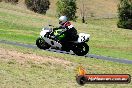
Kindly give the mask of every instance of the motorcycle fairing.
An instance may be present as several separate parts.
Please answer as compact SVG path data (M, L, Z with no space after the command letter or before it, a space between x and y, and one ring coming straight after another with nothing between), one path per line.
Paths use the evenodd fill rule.
M79 43L84 42L88 40L90 36L90 34L80 33L79 32L79 36L77 42Z
M57 42L54 40L44 37L43 40L44 38L45 42L46 42L50 45L52 46L50 47L56 47L60 49L62 48L62 45L58 42Z

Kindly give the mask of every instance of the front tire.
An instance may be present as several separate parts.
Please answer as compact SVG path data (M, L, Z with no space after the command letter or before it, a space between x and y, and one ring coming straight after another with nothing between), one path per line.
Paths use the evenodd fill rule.
M50 47L50 45L43 40L43 39L39 37L38 39L37 37L36 43L37 47L41 49L49 49Z
M82 56L86 55L89 51L89 46L85 43L77 43L79 44L75 44L73 51L76 55L81 56Z

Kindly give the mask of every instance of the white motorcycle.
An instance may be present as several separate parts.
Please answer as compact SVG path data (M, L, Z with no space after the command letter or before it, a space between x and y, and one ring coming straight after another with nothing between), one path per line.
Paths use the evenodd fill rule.
M62 46L64 46L59 41L65 37L65 35L63 33L63 29L60 29L53 31L53 26L51 25L47 26L49 27L44 27L40 33L40 37L37 38L36 43L37 47L41 49L45 49L43 50L51 48L62 50ZM83 33L79 33L78 36L77 40L73 41L68 41L68 44L65 51L69 51L72 50L76 55L81 56L82 56L86 55L89 51L89 46L85 43L89 41L89 39L90 35L88 34ZM57 41L52 37L57 35L60 34L58 38L58 41Z

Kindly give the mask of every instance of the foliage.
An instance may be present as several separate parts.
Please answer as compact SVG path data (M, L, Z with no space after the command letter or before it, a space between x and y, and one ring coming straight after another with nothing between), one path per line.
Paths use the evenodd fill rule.
M119 16L118 14L119 20L117 26L120 28L132 29L132 0L120 0L120 5L119 3L118 8Z
M87 17L89 12L89 9L86 4L87 0L81 0L81 1L80 5L78 9L80 10L80 12L82 23L85 23Z
M58 0L57 4L56 2L57 6L57 13L58 17L62 15L63 15L67 16L69 20L74 20L75 21L77 17L76 15L76 11L77 7L76 4L76 0Z
M49 8L50 3L49 0L25 0L25 5L26 3L27 8L35 12L43 14L46 14L46 12Z
M91 48L89 53L106 56L116 57L119 58L123 58L132 60L132 35L131 37L132 33L131 30L118 30L120 29L116 27L117 21L117 19L88 19L87 24L83 24L79 22L73 22L74 25L78 31L78 33L84 32L82 33L87 33L95 37L89 38L91 39L88 43L90 47ZM0 11L0 39L5 40L27 44L32 44L34 45L36 40L39 35L40 31L41 30L43 26L42 25L46 26L49 21L50 20L51 20L50 24L57 26L58 24L58 20L53 17L39 15L32 12L23 8L19 8L19 5L13 5L5 3L0 3L0 7L2 8Z
M13 4L17 4L19 0L0 0L1 1L5 1L7 4L8 2Z

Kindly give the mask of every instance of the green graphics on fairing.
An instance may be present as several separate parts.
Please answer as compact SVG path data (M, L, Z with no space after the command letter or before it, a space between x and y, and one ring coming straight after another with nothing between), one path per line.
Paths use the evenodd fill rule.
M63 40L63 39L65 36L65 34L62 34L61 34L62 32L64 29L59 29L54 31L54 35L56 36L60 34L62 35L58 36L57 38L59 40Z

